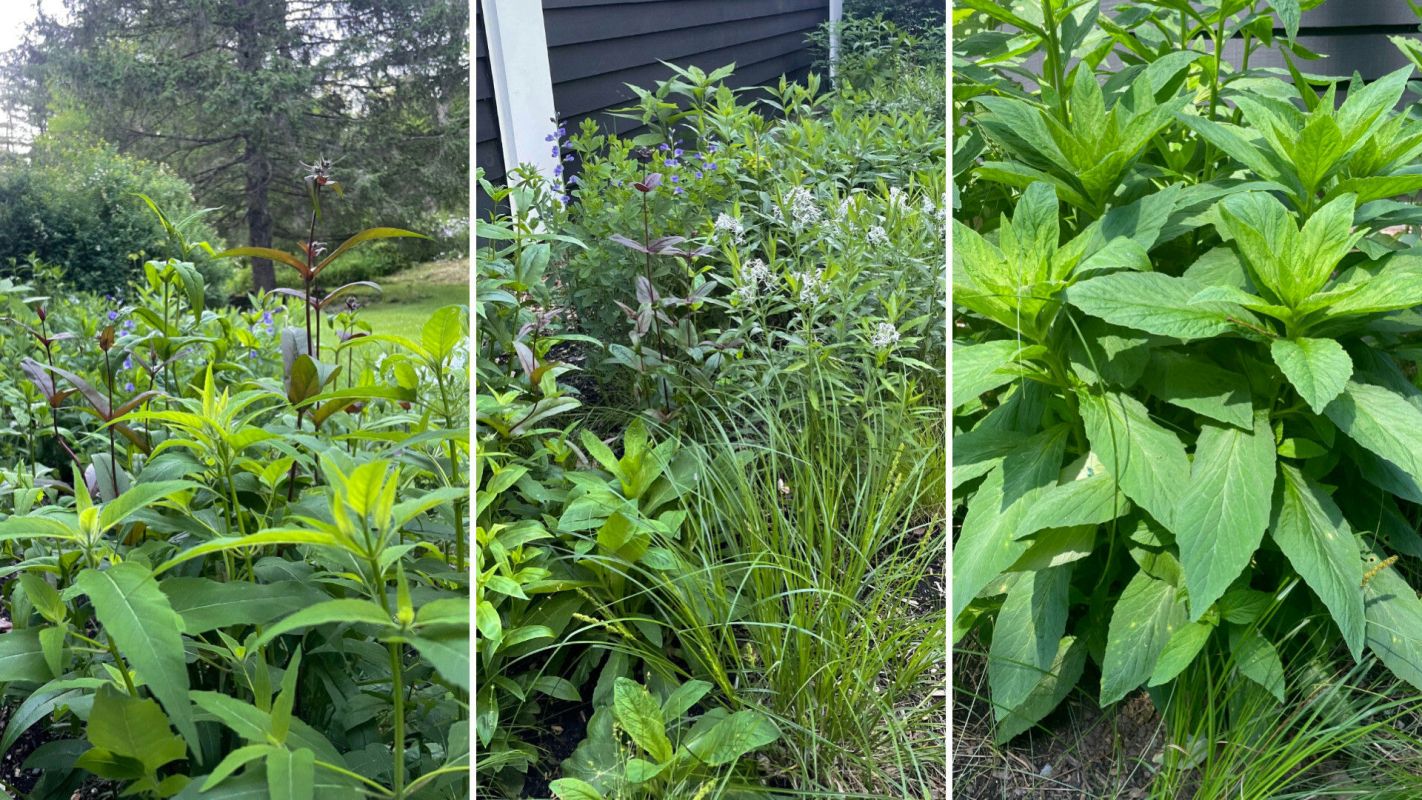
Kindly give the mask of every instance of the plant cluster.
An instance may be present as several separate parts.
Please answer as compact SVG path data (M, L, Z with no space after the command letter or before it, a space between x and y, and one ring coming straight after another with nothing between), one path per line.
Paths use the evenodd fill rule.
M1000 741L1035 726L1079 684L1105 707L1146 686L1158 700L1203 676L1199 664L1224 664L1229 681L1248 680L1262 689L1245 711L1311 694L1300 665L1319 654L1360 663L1368 650L1397 677L1422 689L1422 540L1416 532L1422 493L1422 393L1417 384L1418 305L1422 303L1422 251L1407 227L1422 223L1422 208L1400 199L1422 188L1422 137L1413 108L1400 110L1414 66L1366 82L1305 75L1297 62L1316 57L1296 40L1302 7L1296 2L1128 3L1107 14L1094 2L1000 3L972 0L955 11L953 303L954 542L952 604L955 642L972 632L988 647L988 680ZM1259 68L1257 54L1271 47L1286 68ZM1306 625L1327 626L1318 638L1291 635ZM1239 59L1226 58L1225 42L1240 42Z
M256 255L290 265L302 278L303 290L255 297L247 311L205 307L202 275L186 257L207 248L150 202L176 256L150 262L125 296L103 302L31 296L27 287L3 284L22 385L27 458L0 472L0 577L9 632L0 633L0 692L13 708L0 738L3 753L35 728L44 742L27 756L27 798L68 798L94 778L116 782L127 796L315 798L343 794L396 798L466 797L469 765L468 441L465 308L450 306L434 314L415 338L370 334L334 300L372 285L318 290L322 270L364 241L418 235L395 229L364 230L328 252L316 239L322 193L335 187L323 162L308 180L314 202L309 232L299 255L257 247L224 251L217 258ZM373 346L385 348L374 361L350 356Z
M680 67L623 111L646 126L631 139L584 127L549 131L549 146L577 170L546 181L528 169L514 170L509 186L483 188L511 214L478 223L477 348L476 565L477 737L480 789L503 796L538 796L543 784L559 798L762 797L802 790L919 797L942 779L943 608L922 597L946 549L943 434L945 130L931 103L907 113L882 110L889 79L842 93L824 91L819 76L766 88L759 102L726 85L730 66L712 71ZM561 764L542 757L560 729L582 741ZM906 79L934 67L896 63Z

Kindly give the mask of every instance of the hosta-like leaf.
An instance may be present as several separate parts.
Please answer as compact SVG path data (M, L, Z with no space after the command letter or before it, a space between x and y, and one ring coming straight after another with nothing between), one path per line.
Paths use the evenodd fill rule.
M1297 572L1328 609L1354 658L1360 659L1365 637L1365 621L1362 582L1364 572L1361 554L1353 534L1338 507L1325 491L1293 466L1280 463L1281 478L1271 535Z
M1067 301L1083 311L1113 324L1163 336L1187 340L1215 337L1239 329L1229 319L1229 313L1220 305L1192 305L1190 301L1204 286L1188 279L1156 273L1127 272L1105 275L1087 280L1072 286L1067 292Z
M1259 546L1269 522L1275 475L1275 448L1267 414L1260 412L1251 431L1207 423L1200 434L1188 487L1179 496L1179 507L1173 524L1189 594L1192 620L1198 620L1244 569Z
M778 727L765 715L753 710L745 709L716 720L709 726L696 725L688 735L685 748L700 761L711 766L721 766L733 763L748 753L772 743L781 736ZM708 713L702 720L713 719Z
M176 614L148 568L135 561L126 561L103 570L87 569L81 572L75 582L75 589L89 598L105 633L132 667L144 676L149 689L158 699L178 730L194 751L200 752L197 733L188 696L189 680L183 646L181 618Z
M1152 675L1158 658L1175 632L1188 623L1185 605L1178 599L1178 590L1167 582L1156 579L1140 570L1129 582L1115 606L1110 621L1102 671L1100 701L1102 706L1115 702L1146 681Z
M1276 339L1271 342L1271 354L1274 361L1309 406L1316 413L1323 414L1326 406L1340 394L1353 372L1353 364L1347 353L1337 341L1330 339L1299 338L1295 339Z
M627 678L619 677L615 681L613 708L617 722L637 746L659 763L669 760L672 754L672 747L667 737L659 703L653 698L645 687Z
M1180 506L1179 489L1189 483L1190 466L1183 445L1177 436L1151 419L1144 405L1129 395L1108 392L1101 395L1081 395L1080 406L1083 422L1092 450L1115 477L1122 490L1130 499L1168 526Z
M1025 701L1050 671L1057 656L1059 642L1066 624L1071 565L1018 575L1009 591L995 623L989 655L988 676L996 719L1001 720Z

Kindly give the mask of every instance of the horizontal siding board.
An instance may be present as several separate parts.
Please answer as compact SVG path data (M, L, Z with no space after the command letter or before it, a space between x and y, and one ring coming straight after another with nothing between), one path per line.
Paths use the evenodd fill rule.
M497 143L500 133L497 116L497 110L492 100L476 101L475 110L475 120L476 142L482 146L483 142L492 141Z
M1366 26L1409 26L1415 31L1419 19L1409 8L1406 0L1329 0L1320 6L1302 13L1300 29ZM1102 0L1100 6L1102 12L1114 16L1120 7L1133 4L1137 0ZM571 3L578 0L564 0Z
M1332 33L1315 35L1299 35L1298 40L1302 46L1327 57L1316 61L1294 60L1299 69L1308 74L1348 77L1357 72L1366 80L1373 80L1387 73L1409 65L1409 60L1384 35L1351 33ZM1283 69L1287 66L1278 51L1273 49L1260 49L1251 54L1250 67L1269 67ZM1238 39L1226 43L1224 55L1226 60L1237 65L1242 55L1243 43Z
M739 67L727 83L733 86L749 86L776 79L781 72L800 68L813 61L813 55L802 45L806 31L798 31L758 42L718 49L679 60L678 66L693 64L704 69L713 69L735 61ZM665 80L672 75L671 70L662 64L652 63L610 73L555 84L555 105L561 117L575 116L600 109L626 106L637 97L626 84L650 88L659 80ZM777 63L787 58L789 66L767 75L765 64L773 61Z
M715 24L737 24L747 20L827 7L826 0L668 0L664 2L626 6L608 6L592 8L546 9L545 26L550 48L585 42L604 42L609 46L628 46L633 43L607 41L672 30Z
M688 58L699 66L708 62L707 54L791 35L789 48L804 47L804 36L826 19L823 9L803 11L756 19L733 25L712 25L647 34L622 47L605 42L589 42L550 48L550 66L555 84L609 73L666 60L679 65Z

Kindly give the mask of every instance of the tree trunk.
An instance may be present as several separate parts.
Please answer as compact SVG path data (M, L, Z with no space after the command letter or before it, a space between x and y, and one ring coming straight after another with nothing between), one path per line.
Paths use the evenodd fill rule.
M273 224L269 204L269 190L272 173L271 164L265 149L266 120L252 119L252 125L243 136L243 159L245 167L245 191L246 219L250 246L272 247ZM238 45L237 66L242 73L255 74L262 69L263 44L259 28L261 9L260 4L247 0L235 0L235 5L241 14L237 30ZM266 259L252 259L252 285L255 290L270 292L276 288L273 261Z

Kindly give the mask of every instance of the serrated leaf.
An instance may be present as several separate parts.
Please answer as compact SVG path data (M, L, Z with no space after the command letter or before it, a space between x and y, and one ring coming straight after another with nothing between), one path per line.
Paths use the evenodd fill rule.
M1156 273L1129 272L1104 275L1076 284L1067 290L1067 299L1074 307L1113 324L1158 335L1187 340L1215 337L1236 329L1225 311L1211 305L1192 305L1190 301L1204 286L1188 279Z
M1415 483L1422 483L1422 411L1394 392L1380 386L1349 381L1340 395L1327 406L1324 413L1342 432L1359 445L1393 465Z
M1251 428L1253 423L1253 409L1249 384L1244 375L1222 368L1201 357L1168 352L1158 352L1152 360L1143 377L1144 383L1154 396L1163 401L1220 422L1242 428Z
M1316 413L1323 414L1326 406L1340 394L1353 372L1353 364L1347 353L1337 341L1330 339L1299 338L1272 340L1270 350L1274 361L1308 405Z
M988 660L988 677L995 717L999 721L1024 702L1049 672L1057 656L1059 641L1065 629L1068 607L1071 567L1065 566L1020 575L1010 589L995 622Z
M1101 395L1082 395L1080 406L1084 427L1092 450L1113 475L1126 496L1168 527L1178 508L1180 488L1189 483L1190 466L1183 445L1177 436L1151 419L1144 405L1129 395L1108 392Z
M955 408L1012 381L1016 375L1003 369L1022 348L1020 343L1009 340L999 340L970 345L954 345L952 352L952 380L953 404Z
M149 772L186 755L183 740L172 733L168 718L155 701L132 698L108 686L104 686L96 693L86 728L86 737L96 747L118 755L139 760Z
M1206 423L1200 434L1188 487L1179 496L1179 508L1171 530L1175 532L1186 583L1189 590L1192 621L1200 618L1247 566L1256 551L1269 524L1275 473L1275 450L1267 413L1259 412L1252 431Z
M1176 630L1167 642L1159 657L1148 681L1149 686L1157 686L1171 681L1188 667L1205 645L1214 626L1204 622L1191 622Z
M1188 623L1185 605L1179 601L1177 588L1166 582L1155 579L1142 570L1133 576L1114 607L1109 625L1101 678L1100 703L1103 707L1120 699L1150 678L1160 654L1176 631Z
M1374 575L1364 587L1368 646L1393 673L1422 691L1422 601L1417 592L1395 569L1387 568Z
M1035 687L1027 699L996 725L994 738L1000 745L1025 731L1057 707L1076 685L1085 667L1087 651L1084 640L1069 636L1063 638L1059 644L1057 654L1048 673Z
M169 717L194 751L201 752L188 696L189 680L184 653L181 618L176 614L148 568L137 562L127 561L102 570L88 569L81 572L74 583L78 592L88 596L105 633L132 667L143 674L150 691L158 698Z
M1362 582L1364 572L1361 553L1353 534L1338 507L1325 491L1297 469L1287 464L1280 464L1279 498L1271 532L1273 538L1298 573L1328 609L1355 660L1360 659L1365 640L1365 621Z

